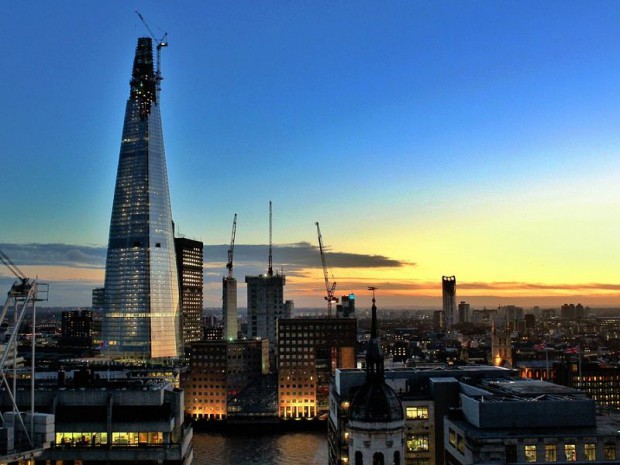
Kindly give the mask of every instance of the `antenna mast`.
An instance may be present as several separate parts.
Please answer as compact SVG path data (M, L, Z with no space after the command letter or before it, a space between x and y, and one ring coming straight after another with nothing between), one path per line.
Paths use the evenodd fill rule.
M271 277L273 276L272 255L272 203L273 202L269 201L269 246L268 269L268 276Z

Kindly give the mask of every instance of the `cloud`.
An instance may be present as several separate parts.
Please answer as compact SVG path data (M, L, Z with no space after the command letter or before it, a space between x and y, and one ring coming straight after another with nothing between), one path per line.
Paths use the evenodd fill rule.
M24 265L56 265L71 266L81 268L104 268L107 247L95 246L75 245L55 243L51 244L32 243L26 244L22 244L0 243L0 248L18 267Z
M299 242L290 244L274 245L272 252L274 264L287 268L304 268L321 267L321 260L318 247L306 242ZM382 255L374 255L339 252L328 250L326 254L328 265L333 268L394 268L408 265L413 267L413 263L386 257ZM235 262L250 264L267 264L268 254L268 245L235 245L234 254ZM225 266L227 256L228 245L205 245L205 263L220 263Z

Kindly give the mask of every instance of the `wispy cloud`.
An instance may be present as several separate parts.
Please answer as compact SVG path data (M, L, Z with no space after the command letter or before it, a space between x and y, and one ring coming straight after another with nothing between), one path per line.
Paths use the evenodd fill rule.
M0 243L0 248L17 266L26 265L57 265L70 266L84 268L100 268L105 266L106 247L96 246L75 245L55 243L49 244L34 243L22 244Z

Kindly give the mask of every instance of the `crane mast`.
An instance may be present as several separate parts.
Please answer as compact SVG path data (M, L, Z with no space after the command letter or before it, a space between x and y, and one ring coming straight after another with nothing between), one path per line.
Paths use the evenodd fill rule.
M273 276L272 252L272 203L270 200L269 205L269 246L268 269L268 276L271 277Z
M151 29L146 21L138 10L135 10L135 12L148 31L151 37L156 44L156 71L155 76L157 92L161 90L160 82L164 79L161 75L161 49L168 46L167 37L167 32L165 32L161 39L157 39L155 35Z
M235 213L233 222L231 240L230 245L228 251L228 260L226 266L228 270L228 277L229 279L233 278L233 262L234 246L236 234L237 214Z
M334 295L336 287L336 281L330 284L329 279L329 273L323 243L320 227L318 222L315 222L317 229L318 239L323 271L326 291L326 295L324 298L327 302L328 317L331 317L332 309L332 304L338 302L338 299Z

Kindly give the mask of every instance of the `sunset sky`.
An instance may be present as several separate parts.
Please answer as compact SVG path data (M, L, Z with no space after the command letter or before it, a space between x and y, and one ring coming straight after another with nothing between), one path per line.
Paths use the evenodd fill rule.
M168 31L169 47L163 51L162 113L173 215L180 234L205 242L205 307L221 306L221 284L234 212L238 214L235 275L242 284L245 275L267 271L268 201L273 201L274 266L287 274L286 298L295 300L296 307L322 307L324 290L315 223L320 223L338 293L356 292L362 306L370 306L367 286L378 286L378 303L385 307L439 307L441 275L456 275L458 298L478 307L508 304L554 306L567 302L620 308L620 2L614 1L257 1L87 1L5 2L0 19L4 42L0 84L0 194L0 246L26 274L50 283L50 305L89 306L91 289L103 285L105 255L124 112L136 40L147 33L133 9L138 8L157 35ZM0 288L11 284L9 271L1 268ZM240 305L245 305L245 285L240 285Z

